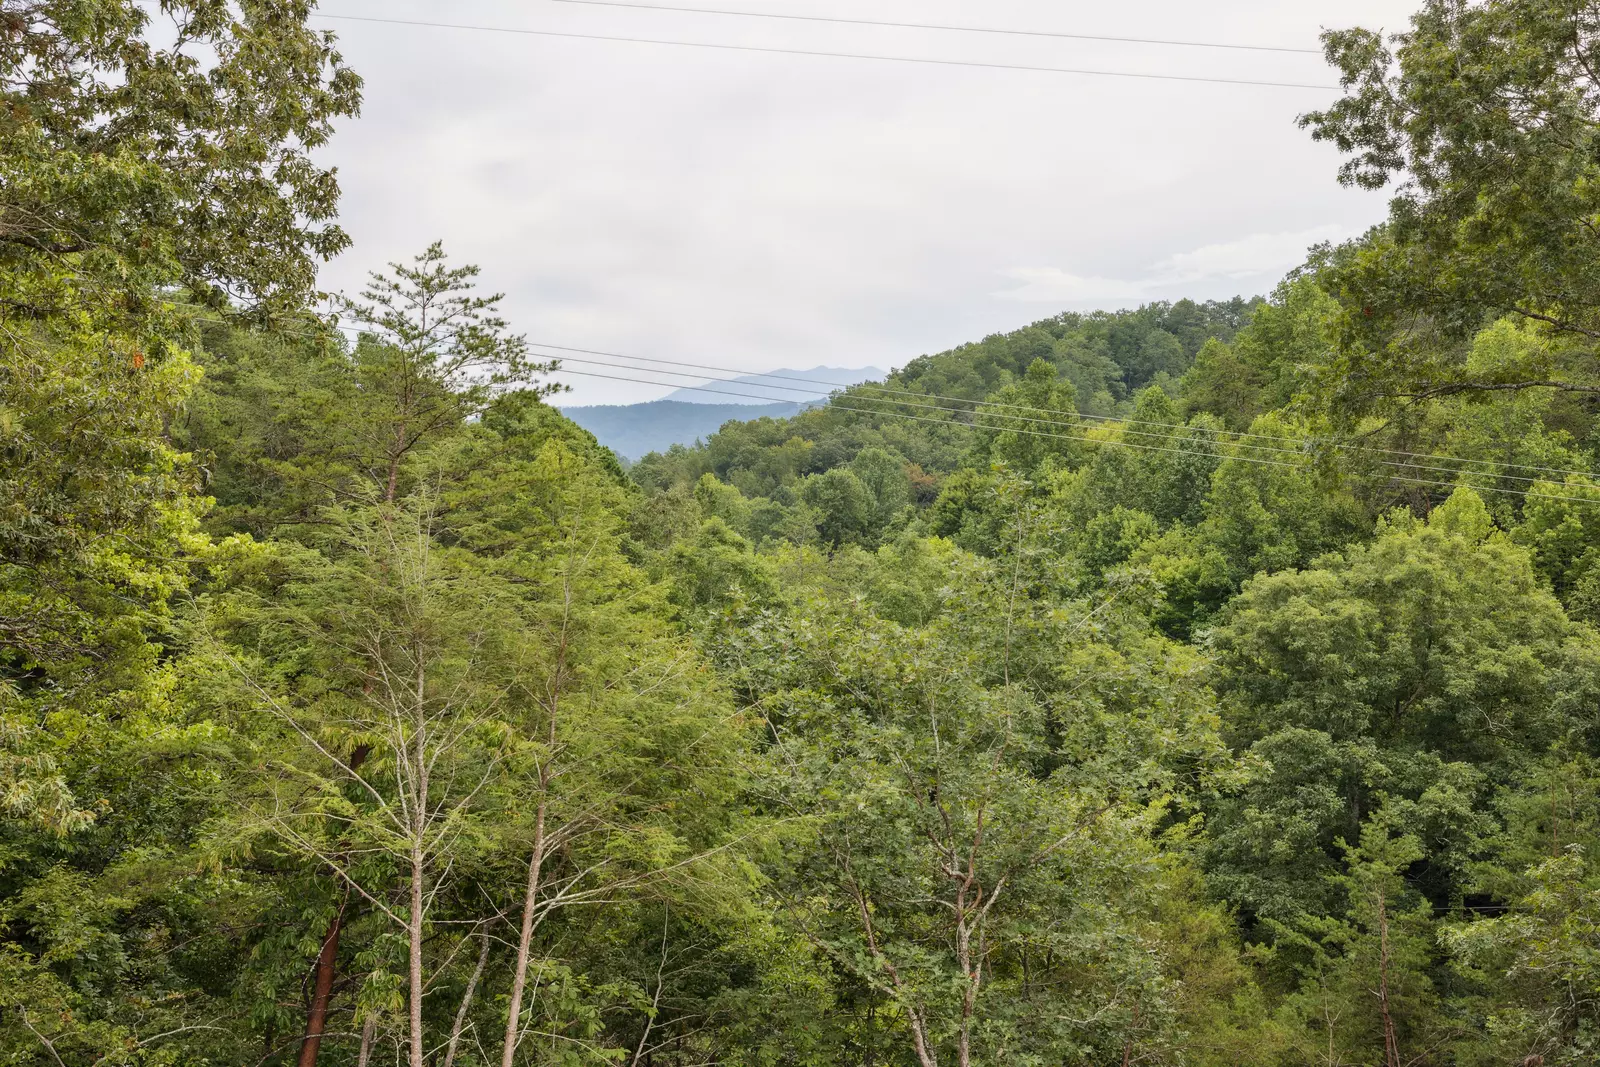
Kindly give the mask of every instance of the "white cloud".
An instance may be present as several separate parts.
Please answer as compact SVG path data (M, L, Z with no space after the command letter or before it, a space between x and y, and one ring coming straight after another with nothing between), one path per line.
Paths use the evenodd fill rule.
M1180 286L1211 282L1250 283L1258 287L1269 285L1303 262L1311 246L1347 239L1355 233L1349 226L1329 224L1305 230L1275 233L1256 233L1236 240L1205 245L1191 251L1169 255L1152 265L1140 278L1083 277L1055 267L1023 267L1004 271L1005 276L1022 284L1017 288L999 292L993 295L1007 301L1067 304L1148 299L1154 294Z
M1282 274L1303 262L1308 249L1319 243L1342 240L1352 235L1347 227L1329 224L1306 230L1284 233L1256 233L1238 240L1207 245L1192 251L1169 256L1155 265L1154 274L1166 284L1215 278L1245 279L1267 274Z
M1023 284L1018 288L1001 292L995 296L1012 301L1069 304L1100 300L1137 300L1148 291L1151 285L1147 282L1075 275L1054 267L1032 268L1023 267L1005 271L1007 277Z
M783 367L893 365L1021 324L1039 309L1118 307L1158 298L1247 296L1267 289L1327 224L1358 232L1381 216L1386 197L1337 185L1338 152L1296 128L1295 115L1331 102L1332 92L914 65L337 22L341 49L367 81L362 117L345 123L319 158L339 166L352 249L322 272L324 289L356 291L370 268L411 256L439 238L456 261L480 263L484 289L506 292L505 317L532 340L757 371ZM622 36L1151 73L1329 82L1319 57L799 24L486 0L340 0L340 13L434 20L445 7L465 22ZM1141 0L1135 5L1064 5L1043 0L992 0L983 10L998 25L1114 35L1157 24L1167 37L1313 45L1322 25L1402 25L1416 0ZM970 0L874 0L874 12L908 21L971 21ZM570 403L613 403L658 396L671 388L573 376ZM819 13L850 14L849 0L816 0Z

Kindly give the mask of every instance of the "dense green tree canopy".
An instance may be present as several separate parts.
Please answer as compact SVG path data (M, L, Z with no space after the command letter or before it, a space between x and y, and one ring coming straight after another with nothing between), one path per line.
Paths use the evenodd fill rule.
M0 314L38 322L83 315L134 329L159 306L165 287L178 287L222 310L233 300L268 313L297 313L314 291L316 264L347 247L348 238L333 222L339 190L331 172L312 164L310 154L328 139L333 119L357 113L361 82L336 52L332 38L305 25L311 5L301 0L252 0L238 9L220 0L164 0L155 10L128 0L7 0L0 12L4 115L0 120L0 247L4 276ZM172 25L151 33L154 18Z
M360 88L303 3L0 0L0 957L0 1064L502 1067L1011 1067L1588 1067L1600 1049L1600 523L1592 248L1595 11L1555 0L1430 0L1399 38L1342 30L1326 37L1349 94L1305 123L1347 152L1346 181L1398 185L1389 222L1358 241L1318 249L1268 297L1063 314L911 363L790 418L744 421L629 467L546 403L549 371L441 244L380 272L329 321L313 313L316 263L342 247L333 177L310 160Z
M1330 108L1304 116L1302 123L1349 155L1340 180L1369 189L1399 182L1387 225L1332 256L1326 284L1344 306L1339 325L1344 353L1336 396L1359 408L1385 398L1423 398L1467 391L1543 386L1594 393L1594 340L1600 333L1600 292L1596 291L1595 117L1600 104L1600 9L1585 0L1428 0L1407 30L1386 41L1378 32L1356 28L1325 34L1328 58L1339 70L1348 95ZM1491 368L1464 368L1456 344L1504 314L1548 326L1556 344L1546 359Z

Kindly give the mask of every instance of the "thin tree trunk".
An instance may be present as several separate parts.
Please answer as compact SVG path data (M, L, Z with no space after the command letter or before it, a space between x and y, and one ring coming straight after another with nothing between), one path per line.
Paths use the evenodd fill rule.
M653 1058L650 1051L647 1047L650 1034L657 1017L660 1003L664 988L664 972L668 959L668 937L670 918L670 911L664 909L662 950L661 959L656 976L656 988L652 1000L652 1004L629 1067L641 1067L641 1057L645 1058L643 1063L648 1064Z
M962 970L965 983L963 994L961 1020L958 1032L957 1053L957 1067L970 1067L970 1035L978 978L972 971L970 946L971 932L962 913L957 919L957 945L958 963ZM958 908L965 909L965 888L958 897Z
M385 492L385 503L392 504L396 498L398 482L398 470L405 451L406 423L403 419L399 425L393 450L390 454L386 487Z
M1551 823L1552 845L1551 853L1552 857L1559 857L1560 853L1559 836L1559 802L1554 788L1551 790Z
M1385 897L1381 886L1377 892L1377 904L1380 938L1380 967L1378 996L1383 1024L1385 1067L1402 1067L1396 1031L1390 1009L1388 984L1389 958L1388 924Z
M542 798L537 811L532 853L530 860L520 934L516 957L506 1031L502 1052L502 1067L512 1067L519 1037L522 1000L525 989L537 899L541 886L542 867L544 860L547 807L547 801Z
M927 1039L927 1034L921 1010L911 1002L901 981L898 969L879 947L869 905L863 892L850 873L852 895L855 900L870 952L887 973L894 989L901 999L912 1034L914 1049L921 1067L938 1067L936 1052ZM847 861L844 866L848 874L849 866Z
M376 1034L376 1020L370 1016L363 1023L357 1063L358 1067L368 1067L371 1054Z
M342 926L344 904L340 905L326 932L316 966L313 998L308 1014L305 1037L299 1052L297 1067L315 1067L320 1049L320 1041L326 1025L326 1019L337 971L337 948ZM370 745L356 745L347 763L352 774L359 770L370 753Z
M429 782L427 766L425 680L422 649L417 648L417 659L414 755L416 762L414 783L413 826L410 853L411 868L409 940L409 1006L410 1024L409 1057L410 1067L424 1067L424 1048L422 1018L424 983L422 955L425 874L424 836L426 831Z
M920 1063L925 1067L937 1067L937 1059L925 1036L925 1030L920 1011L908 1007L907 1014L912 1031L914 1050Z
M444 1061L443 1067L452 1067L474 996L490 954L491 940L486 932L481 934L481 944L479 956L474 970L468 984L453 1024Z
M537 810L513 980L505 1036L502 1049L502 1067L512 1067L519 1041L522 1000L525 991L538 894L542 887L542 871L547 845L547 824L550 786L555 775L551 763L557 750L560 701L569 646L571 611L572 607L571 562L569 557L563 583L563 610L561 631L548 693L547 751L539 773L540 801Z
M1339 1067L1335 1052L1335 1019L1328 1004L1328 996L1325 986L1323 992L1324 1003L1323 1008L1328 1038L1328 1049L1326 1062L1329 1067Z
M342 901L339 909L331 919L317 959L313 994L307 1020L306 1032L297 1058L297 1067L314 1067L319 1053L321 1039L324 1032L336 969L336 963L344 906Z
M412 847L409 937L409 1060L411 1067L424 1067L424 1055L422 1019L422 1003L424 992L422 957L423 884L423 861L420 846L414 843Z

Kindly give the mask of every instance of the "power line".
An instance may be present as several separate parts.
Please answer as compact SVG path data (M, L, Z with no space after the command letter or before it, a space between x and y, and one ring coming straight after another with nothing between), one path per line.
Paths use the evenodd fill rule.
M1072 421L1061 418L1058 412L1052 419L1015 415L1001 415L975 410L969 412L965 409L902 399L869 397L871 402L939 411L954 414L968 413L975 416L1006 419L1011 421L1060 427L1073 425ZM734 379L724 379L681 372L642 367L632 367L604 361L563 356L562 363L575 363L690 378L699 381L710 381L729 384L743 384ZM1123 432L1142 437L1149 437L1165 440L1188 439L1192 432L1201 428L1160 423L1140 422L1147 425L1160 425L1166 428L1166 432L1158 433L1123 428ZM824 400L840 387L821 388L826 382L810 388L759 385L760 388L799 393ZM1304 448L1285 448L1239 442L1227 442L1239 447L1273 453L1304 457ZM987 401L977 401L980 406L1021 407L1016 405L992 405ZM1052 409L1022 407L1021 410L1048 412ZM927 394L908 394L929 399L940 399ZM1101 417L1121 425L1128 421ZM1281 444L1288 439L1273 438ZM879 391L875 387L868 385L862 387ZM758 394L735 394L754 397ZM1447 473L1459 472L1442 469ZM702 390L714 393L718 390Z
M913 64L1134 79L1334 91L1340 90L1334 85L1167 74L1141 73L961 60L843 52L593 34L549 30L345 15L313 11L311 17L334 20L439 29L449 29L621 43L642 44L813 57L864 60Z
M983 415L977 407L1044 413L1054 417L1045 419L987 413L989 417L1054 426L1070 426L1055 409L918 392L899 393L887 387L865 382L848 385L794 376L647 357L530 341L530 347L603 356L607 358L723 372L737 375L806 383L812 388L800 389L756 383L759 388L800 393L823 399L842 389L863 389L890 395L882 397L848 397L874 403L884 403L959 414ZM1193 440L1192 433L1207 433L1219 436L1219 444L1282 455L1305 455L1314 440L1300 439L1301 448L1275 447L1295 442L1294 438L1238 431L1078 412L1071 417L1076 420L1090 420L1115 425L1125 434L1170 441ZM1466 475L1530 483L1551 480L1546 478L1508 474L1501 471L1432 466L1409 460L1431 459L1460 464L1479 464L1589 478L1594 478L1594 472L1446 455L1411 452L1331 441L1326 446L1340 451L1408 457L1404 460L1376 459L1380 464L1400 470L1426 471L1457 476ZM741 384L735 380L648 367L637 367L559 355L565 361L728 384ZM780 402L768 395L706 389L674 382L654 382L575 371L557 371L640 384L664 385L689 390ZM903 396L975 406L970 409L896 398ZM1546 499L1592 502L1588 499L1538 493L1520 493ZM835 399L830 402L846 410L878 414L895 414L878 409L845 407ZM371 332L361 327L334 324L336 329L361 334ZM1446 487L1453 483L1401 478L1419 484ZM1131 426L1160 426L1164 432L1154 433L1127 428ZM1487 486L1473 485L1489 491L1512 493L1517 491ZM1251 444L1245 438L1267 441L1273 445ZM1214 456L1214 453L1186 452L1198 456ZM1088 438L1080 438L1091 443L1111 443ZM1012 427L1010 432L1025 432Z
M1179 454L1218 460L1225 459L1303 471L1313 469L1309 463L1296 463L1235 454L1226 457L1214 452L1159 447L1125 441L1090 437L1078 434L1063 434L1013 427L1004 427L1005 432L1147 451ZM985 428L953 418L934 418L868 407L854 406L846 401L859 400L868 403L885 403L936 410L952 416L962 414L981 416L983 412L918 403L890 398L857 398L847 394L843 397L831 396L820 389L815 391L819 397L829 396L828 406L857 413L951 426L971 430ZM1466 481L1447 482L1390 474L1389 480L1426 487L1452 489L1463 486L1477 490L1527 498L1590 504L1600 504L1600 498L1570 496L1507 488ZM1185 436L1189 433L1210 428L1159 423L1148 420L1122 420L1107 416L1085 416L1077 413L1074 418L1096 417L1117 424L1123 433L1134 433L1167 441L1193 440ZM560 373L638 384L674 387L689 391L771 401L771 396L689 385L557 368ZM1459 476L1496 477L1527 482L1537 480L1483 471L1431 468L1383 459L1384 464L1401 469L1432 470ZM704 381L708 376L679 371L624 366L588 360L575 359L571 361L617 369ZM571 347L536 343L532 347L610 356L614 358L653 362L679 366L700 367L704 365L621 355ZM1051 409L968 400L963 398L947 398L963 404L979 404L1048 413ZM1054 419L1027 419L1016 416L1000 416L1014 420L1057 426L1070 426L1074 424L1059 418L1059 413L1052 413L1058 416ZM1274 448L1237 441L1218 442L1232 446L1281 453L1302 454L1296 451ZM836 384L782 375L756 373L748 376L768 377L797 381L810 381L829 390L841 388ZM1128 430L1125 424L1130 422L1141 425L1163 426L1169 431L1165 434L1151 434ZM1283 443L1291 439L1272 437L1268 435L1250 434L1244 435ZM1487 462L1445 456L1435 457L1458 462ZM1593 477L1589 472L1567 470L1567 473L1585 477ZM937 395L913 393L909 395L933 399ZM723 384L741 384L724 379L709 378ZM1532 469L1556 469L1507 464ZM733 374L741 372L724 368ZM342 329L360 329L352 327L338 327ZM783 387L758 386L771 389ZM1375 450L1386 453L1394 450ZM1212 431L1230 433L1236 431ZM308 332L302 336L313 336ZM1358 446L1347 446L1359 450Z
M1220 456L1215 453L1165 448L1122 441L1023 429L1011 429L1010 432L1031 436L1073 441L1086 444L1130 448L1137 450L1174 453L1221 460L1228 459L1302 471L1311 470L1311 465L1242 456ZM1522 497L1600 505L1600 498L1566 496L1466 482L1446 482L1395 475L1389 480L1442 489L1466 488ZM869 408L848 406L835 397L828 406L859 413L971 429L980 428L954 419L935 418ZM653 381L574 370L563 373L639 384L672 385L676 383ZM733 396L743 396L759 399L771 399L760 395L690 386L680 386L686 390ZM652 371L659 374L674 374L668 371Z
M531 341L530 347L675 367L682 367L806 384L813 388L799 389L757 384L761 388L825 397L840 389L863 389L890 395L873 401L948 411L966 410L891 398L899 395L982 407L1057 415L1054 409L920 392L901 392L868 382L849 385L788 375L641 356ZM1404 457L1400 460L1379 458L1374 461L1395 468L1455 475L1467 474L1530 483L1552 480L1544 477L1431 465L1413 461L1430 460L1459 464L1473 464L1558 475L1594 478L1591 471L1408 451L1336 441L1321 442L1331 449L1349 453ZM1262 451L1300 455L1319 442L1301 439L1301 449L1275 447L1296 440L1280 436L1188 425L1175 428L1180 434L1204 433L1214 435L1226 444ZM1120 426L1125 433L1162 438L1172 436L1173 424L1155 421L1079 412L1073 418ZM622 368L720 382L731 381L706 375L691 375L639 367ZM1057 419L1031 419L1020 416L1000 416L1020 421L1064 425ZM1154 434L1126 428L1130 426L1158 426L1169 432ZM568 361L615 367L619 365L564 356L556 357ZM340 325L338 329L361 333L361 327ZM754 394L729 394L769 400L776 398ZM1266 441L1271 445L1251 445L1247 439Z
M910 391L901 394L887 386L867 382L848 385L794 376L634 355L540 342L528 342L533 347L564 353L578 353L632 361L709 370L738 375L804 383L821 387L822 396L839 389L868 389L883 393L1009 410L1052 413L1051 409L986 400ZM1595 478L1595 471L1429 453L1422 453L1335 440L1313 441L1303 443L1320 444L1337 451L1404 457L1404 461L1376 460L1393 466L1447 473L1467 473L1530 482L1548 479L1498 473L1494 471L1462 471L1409 462L1413 460L1433 460L1446 463L1477 464L1555 475ZM1185 430L1216 435L1228 443L1245 445L1245 438L1280 443L1293 439L1273 435L1200 426L1184 426ZM1172 424L1126 417L1077 412L1075 418L1122 426L1131 425L1168 426ZM366 332L362 327L338 325L337 329L354 333ZM761 388L779 389L775 386L760 385ZM775 398L755 396L759 400Z
M628 2L621 0L553 0L553 2L578 5L656 11L893 28L900 28L1104 42L1321 55L1322 51L1318 49L1263 45L1166 39L1157 39L1064 32L846 18L811 15L663 5Z
M842 388L864 389L896 395L907 395L921 399L1054 415L1052 409L920 392L900 394L886 386L864 383L849 386L790 375L745 371L734 368L655 358L535 342L532 347L617 359L795 382L817 387L809 390L788 389L782 386L759 385L763 388L794 392L815 392L825 395ZM1429 460L1465 464L1491 464L1506 468L1555 474L1593 477L1592 472L1436 454L1418 453L1340 442L1328 442L1328 447L1342 451L1406 457L1406 460ZM1272 447L1293 439L1271 435L1187 425L1183 430L1217 435L1232 444L1271 451L1297 451ZM1398 467L1452 474L1469 473L1526 482L1548 480L1529 476L1501 474L1491 471L1466 471L1405 461L1380 459L1376 462ZM1169 423L1077 412L1076 418L1113 424L1170 427ZM1244 439L1266 440L1273 445L1250 445ZM677 376L727 381L706 376L682 374ZM565 356L569 362L592 362ZM910 405L911 401L889 401ZM650 368L626 368L646 371Z
M1230 458L1266 465L1303 470L1311 469L1308 464L1243 456L1225 456L1215 453L1176 449L1068 434L1006 427L1006 432L1092 444L1101 444L1149 451L1177 453L1221 460ZM874 408L850 406L835 398L829 401L827 406L860 413L925 422L977 431L983 427L955 419L920 416ZM576 370L563 370L559 373L638 384L677 386L685 390L720 395L766 399L755 394L693 386L679 386L672 382L663 382ZM648 373L671 375L677 373L668 371L644 371ZM952 415L959 413L951 409L939 408Z
M1236 455L1226 456L1189 449L1166 448L1123 441L1019 428L1007 428L1006 432L1030 436L1147 451L1180 454L1218 460L1232 460L1301 471L1313 470L1310 464ZM1507 488L1468 481L1447 482L1390 474L1389 480L1426 487L1445 489L1465 488L1527 498L1600 505L1600 497L1578 497ZM970 430L983 428L951 418L937 418L849 405L834 397L828 406L864 414L957 427ZM590 371L566 370L561 373L637 384L672 385L677 383L602 374ZM755 394L693 386L678 386L687 390L722 395L769 399ZM644 371L649 373L687 377L692 375L669 371ZM1486 472L1458 472L1464 474L1482 474Z

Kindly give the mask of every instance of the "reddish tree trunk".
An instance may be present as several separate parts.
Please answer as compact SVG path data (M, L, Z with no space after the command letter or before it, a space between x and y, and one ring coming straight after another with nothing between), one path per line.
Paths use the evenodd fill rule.
M342 921L343 904L331 920L317 960L314 991L309 1012L305 1036L301 1045L297 1062L298 1067L314 1067L320 1047L321 1037L325 1030L327 1014L336 972L336 961Z
M321 1037L325 1030L327 1013L337 972L337 952L344 908L342 904L330 923L317 959L313 996L308 1014L306 1030L297 1061L297 1067L315 1067L320 1048ZM348 764L352 773L359 769L370 752L370 745L359 745L352 753Z

